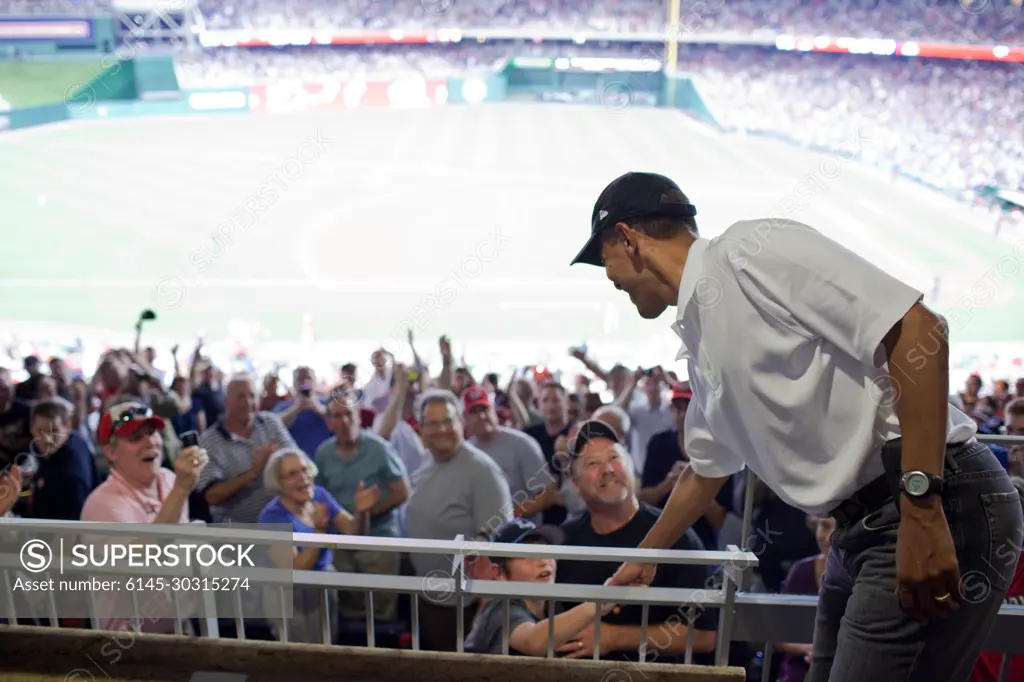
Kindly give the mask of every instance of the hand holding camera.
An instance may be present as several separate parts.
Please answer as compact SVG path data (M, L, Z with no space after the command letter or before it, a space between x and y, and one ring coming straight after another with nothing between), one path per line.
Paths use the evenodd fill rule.
M175 485L181 489L191 492L198 482L199 477L208 462L208 456L205 449L200 448L196 445L184 448L179 452L174 464L175 477ZM183 434L183 443L186 441L187 434Z

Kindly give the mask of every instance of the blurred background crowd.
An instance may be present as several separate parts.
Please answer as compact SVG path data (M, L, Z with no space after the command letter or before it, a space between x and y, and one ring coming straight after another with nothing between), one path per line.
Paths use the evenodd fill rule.
M664 29L664 4L656 0L621 0L596 3L584 7L568 0L343 0L202 0L198 4L209 29L381 29L429 27L486 28L499 27L588 30L614 32L658 32ZM709 0L684 0L681 4L681 21L687 33L718 32L846 36L977 43L1018 44L1024 31L1024 15L1018 0ZM105 0L0 0L0 13L16 14L94 13L111 7Z

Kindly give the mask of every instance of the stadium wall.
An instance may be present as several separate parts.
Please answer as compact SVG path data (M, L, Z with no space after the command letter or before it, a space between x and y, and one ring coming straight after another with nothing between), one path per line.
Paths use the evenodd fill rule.
M716 127L722 127L706 105L695 82L689 77L678 76L672 78L675 82L674 99L672 105L676 108L686 110L702 121Z

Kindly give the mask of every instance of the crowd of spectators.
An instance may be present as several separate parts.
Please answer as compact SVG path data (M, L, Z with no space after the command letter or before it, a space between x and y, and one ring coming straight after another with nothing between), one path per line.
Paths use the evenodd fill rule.
M209 28L278 29L342 28L357 29L425 28L429 27L588 30L627 33L665 31L668 6L661 0L620 0L584 5L564 0L411 0L324 2L320 0L203 0L201 6ZM825 35L1008 44L1019 42L1024 31L1020 2L1011 0L723 0L683 0L680 10L681 35L704 33Z
M52 16L85 16L110 13L110 0L0 0L0 16L6 15L17 16L45 15Z
M691 392L687 382L661 367L629 369L619 363L606 369L580 347L569 352L581 371L570 385L539 366L504 377L478 374L456 361L446 336L437 341L442 365L432 371L420 358L410 332L405 364L383 349L373 353L368 368L348 362L331 375L318 377L310 367L295 367L290 376L227 375L212 364L200 342L186 363L179 362L177 346L162 354L151 348L113 349L102 356L91 377L73 374L63 358L24 357L17 384L9 369L0 369L0 466L10 474L0 485L24 487L22 497L4 490L0 502L19 499L13 512L33 519L183 523L191 521L286 524L296 531L449 540L459 534L485 542L554 542L587 547L634 547L645 537L687 461L683 432ZM747 478L738 473L675 548L721 548L728 544L747 546L759 556L753 590L815 594L831 520L806 517L758 482L749 541L743 541L740 517ZM516 601L510 606L511 650L524 655L545 655L549 618L553 618L558 654L571 658L593 655L595 606L567 604L550 614L542 602ZM427 576L451 569L445 556L312 548L272 556L282 569ZM485 549L466 568L477 579L602 585L616 564L533 559L489 560ZM997 381L989 392L974 375L949 401L972 415L982 433L1024 435L1024 379ZM641 639L640 608L605 605L600 646L604 657L635 657ZM463 604L467 652L501 653L502 610L482 599ZM449 599L420 603L421 646L428 650L455 651L456 601ZM651 639L658 642L658 661L677 661L686 651L687 631L673 609L650 608ZM320 641L321 589L295 588L289 641ZM409 609L401 597L379 594L373 601L375 623L399 645L407 641ZM331 613L338 613L337 637L365 625L367 603L361 595L331 594ZM716 645L716 617L708 610L688 620L696 662L709 664ZM707 588L717 580L702 567L679 565L658 570L656 586ZM777 662L787 682L802 679L809 650L805 645L782 644ZM1024 475L1024 448L992 448L1012 475ZM247 616L246 637L280 638L276 623ZM26 479L16 462L27 451L39 458L39 470ZM173 632L174 619L155 618L142 624L148 632ZM102 616L103 629L133 628L131 620ZM748 665L752 652L735 646L733 664ZM197 446L182 445L187 431L201 431Z
M608 0L594 4L557 0L201 0L199 5L208 29L355 29L378 30L439 27L458 28L504 28L605 31L618 33L663 32L667 21L667 6L663 0ZM1024 36L1024 17L1019 0L682 0L680 10L680 37L701 33L822 35L940 41L986 44L1019 44ZM0 14L87 14L110 10L108 0L0 0Z
M851 152L851 139L864 159L925 180L936 186L960 191L985 185L1024 190L1024 132L1018 122L1024 107L1024 70L1015 64L814 53L792 53L760 48L692 46L679 50L679 70L696 78L701 96L718 122L726 129L774 133L803 144ZM442 77L497 72L513 57L545 56L554 57L593 56L661 60L660 49L647 44L589 45L508 43L338 48L215 49L178 58L179 74L183 87L207 87L300 80L371 78L388 79L411 75Z
M700 92L717 120L728 129L771 131L808 145L851 151L851 139L858 139L857 150L870 160L884 162L943 187L963 189L992 184L1011 189L1024 188L1024 133L1018 123L1024 106L1024 69L1015 64L930 59L926 60L812 53L781 53L769 50L701 50L689 50L680 67L698 77Z

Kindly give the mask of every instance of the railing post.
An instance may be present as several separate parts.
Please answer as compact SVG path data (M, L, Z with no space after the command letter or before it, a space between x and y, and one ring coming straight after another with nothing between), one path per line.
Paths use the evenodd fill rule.
M464 653L465 626L464 621L464 609L463 611L465 585L464 578L464 547L460 544L453 556L453 575L456 597L456 617L457 621L456 634L457 639L456 648L457 653ZM454 540L459 543L464 543L464 535L458 534Z
M200 622L202 633L205 637L220 638L219 625L217 616L216 595L211 591L203 590L200 597L202 601L204 618ZM195 574L202 580L206 573L197 563L195 570ZM244 633L236 635L241 638L244 637Z
M752 520L754 500L754 495L757 482L757 477L751 469L746 468L746 483L744 499L742 525L741 546L744 551L749 551L748 543L752 532ZM744 590L748 588L750 579L748 574L745 570L740 578L739 589Z
M420 650L420 638L419 599L419 592L414 592L410 594L411 608L412 645L414 651Z
M723 571L723 579L724 603L722 607L719 622L715 660L715 666L728 666L733 628L733 620L735 616L735 596L737 587L729 571Z
M329 645L333 643L331 628L331 620L329 590L326 588L320 591L321 609L321 637L324 644Z

